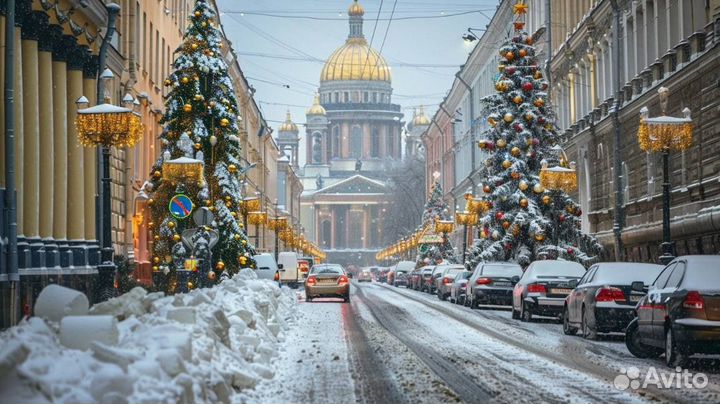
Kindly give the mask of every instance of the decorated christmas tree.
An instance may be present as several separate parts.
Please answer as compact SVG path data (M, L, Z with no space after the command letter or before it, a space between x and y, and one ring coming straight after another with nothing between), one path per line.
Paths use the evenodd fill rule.
M581 208L568 194L578 183L573 163L568 162L558 143L559 139L552 110L548 104L547 83L540 68L533 37L523 30L524 24L522 20L528 6L519 1L513 8L517 16L514 33L500 48L499 73L495 81L496 93L482 99L490 128L482 136L478 146L487 153L484 171L483 196L480 202L482 216L479 223L479 237L468 257L466 265L473 268L478 261L514 261L525 267L535 259L562 259L578 261L586 264L592 261L602 247L596 240L580 231Z
M232 275L242 267L253 267L252 248L238 219L242 201L240 152L237 120L238 108L227 66L221 54L222 40L214 10L206 0L197 0L181 45L176 52L178 56L174 63L174 71L163 83L170 89L166 101L166 112L161 122L165 126L161 138L163 153L151 171L150 197L152 244L154 278L160 288L172 291L215 283L222 274ZM200 208L209 220L198 227L192 215ZM187 280L178 276L180 272L195 275Z
M430 231L434 230L436 221L449 220L452 218L449 213L447 204L443 198L443 190L440 181L440 174L436 171L433 175L434 181L430 194L424 208L422 219L422 227ZM456 261L453 247L446 234L442 234L442 242L421 244L418 250L418 256L417 261L422 264L433 264L445 260L452 262Z

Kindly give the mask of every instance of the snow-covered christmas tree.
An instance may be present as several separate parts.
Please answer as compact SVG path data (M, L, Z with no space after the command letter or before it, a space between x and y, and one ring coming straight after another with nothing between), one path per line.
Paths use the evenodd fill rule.
M238 158L240 151L238 133L238 107L228 69L221 52L222 40L214 10L206 0L197 0L184 36L184 42L178 49L173 72L163 83L170 89L166 102L166 112L161 122L165 125L161 138L164 152L153 168L151 175L150 196L153 266L156 281L165 282L160 288L174 290L177 271L184 270L188 258L211 260L210 270L203 273L199 284L215 283L223 272L233 274L241 268L254 266L252 258L253 249L238 219L241 201L241 164ZM191 241L192 248L182 242L183 232L196 226L190 213L203 205L213 213L214 219L210 224L186 235ZM177 195L184 195L191 204L190 209L177 199ZM218 242L209 249L213 235L217 235ZM181 214L172 214L174 203ZM191 260L190 271L194 269Z
M424 208L422 219L422 228L434 230L436 220L449 220L453 217L450 216L447 203L443 200L443 190L440 181L440 174L436 171L433 175L434 181L430 194ZM421 264L433 264L445 260L452 262L455 261L454 249L447 236L442 234L443 238L441 243L435 243L421 244L418 250L418 256L417 261Z
M483 101L490 129L483 134L478 146L489 156L485 162L485 178L483 188L486 211L479 222L479 236L465 264L472 268L480 261L515 261L524 267L536 259L563 259L589 263L602 248L596 240L580 231L581 207L565 192L573 187L555 187L547 190L541 183L541 168L552 167L546 173L552 176L557 172L573 173L573 169L558 144L560 140L554 122L554 115L548 103L547 83L540 68L533 37L523 30L523 17L528 7L522 1L513 6L517 19L514 24L514 35L505 42L500 49L499 74L495 81L496 94L485 97Z

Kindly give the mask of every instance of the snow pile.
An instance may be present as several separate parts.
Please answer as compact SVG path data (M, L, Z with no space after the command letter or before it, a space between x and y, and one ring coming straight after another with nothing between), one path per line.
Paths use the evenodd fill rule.
M281 289L273 282L258 279L252 270L246 268L233 278L211 289L198 289L186 294L167 296L137 288L122 296L93 306L87 314L71 311L58 322L34 317L0 334L0 389L4 402L105 403L170 403L231 402L234 395L244 389L252 389L262 378L273 378L274 372L271 362L276 355L277 347L295 314L295 295L287 289Z

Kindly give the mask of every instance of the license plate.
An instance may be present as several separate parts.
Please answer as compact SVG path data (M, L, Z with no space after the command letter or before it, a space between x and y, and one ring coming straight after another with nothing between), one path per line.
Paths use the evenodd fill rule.
M633 302L637 302L641 300L643 297L644 296L631 295L629 299L629 301Z
M511 286L511 283L507 282L493 282L494 287L495 286L499 286L504 287Z
M567 295L571 293L572 291L572 289L562 288L551 288L550 291L550 293L555 294L562 294Z
M330 284L335 283L337 282L333 279L320 279L319 278L318 283L323 284Z

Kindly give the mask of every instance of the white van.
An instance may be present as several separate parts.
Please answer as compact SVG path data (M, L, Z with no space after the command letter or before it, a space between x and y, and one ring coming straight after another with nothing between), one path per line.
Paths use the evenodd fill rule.
M296 252L280 252L278 256L278 265L280 272L280 282L288 285L294 288L296 288L302 280L298 270L298 258Z
M253 256L256 266L255 273L259 279L278 280L274 278L279 271L278 266L275 260L273 255L269 253L262 253Z

